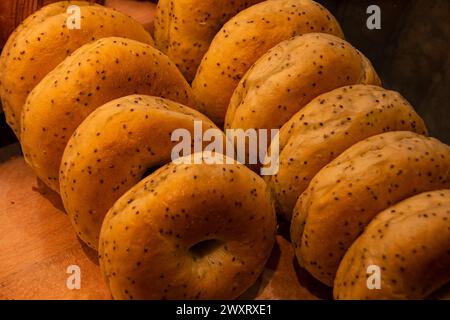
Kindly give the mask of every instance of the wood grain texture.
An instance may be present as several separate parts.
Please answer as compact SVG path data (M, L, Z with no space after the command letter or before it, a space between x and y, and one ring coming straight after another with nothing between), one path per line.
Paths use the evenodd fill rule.
M96 254L77 238L63 209L59 197L39 183L33 173L26 165L21 157L16 156L0 165L0 299L110 299L111 297L103 282L98 265ZM329 298L331 294L329 288L322 287L309 275L298 267L291 244L280 234L264 272L256 284L243 295L242 299L306 299ZM81 270L81 290L69 290L66 286L66 281L69 276L66 272L68 265L78 265Z
M22 158L15 158L0 165L0 299L106 299L110 296L102 280L97 261L96 254L79 241L74 233L57 197L37 184L37 180L31 171L25 164ZM78 265L81 270L81 290L69 290L66 285L66 281L69 275L65 271L69 265Z

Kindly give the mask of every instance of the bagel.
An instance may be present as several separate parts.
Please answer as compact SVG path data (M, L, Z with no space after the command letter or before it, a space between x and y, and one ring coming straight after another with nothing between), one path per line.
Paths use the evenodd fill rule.
M161 98L136 95L132 95L114 100L100 107L90 114L76 130L69 141L62 157L60 175L60 185L61 197L67 213L78 236L92 248L97 249L100 230L103 219L107 212L121 195L136 184L149 169L153 169L170 162L172 149L177 142L171 142L171 133L177 129L186 129L190 131L193 140L194 134L194 120L202 121L202 129L217 128L210 120L195 110Z
M367 227L363 234L358 238L345 255L339 267L335 281L334 292L334 298L339 299L425 299L450 281L450 190L442 190L420 194L408 199L380 213ZM368 279L367 269L371 266L376 266L380 268L380 287L376 289L367 285Z
M229 1L195 0L176 1L168 0L159 0L155 17L155 40L157 47L171 58L182 72L189 83L194 79L197 69L212 40L225 22L242 10L252 5L264 1L262 0L241 0Z
M0 56L0 101L2 98L4 89L2 83L3 74L7 66L6 62L8 53L14 45L16 39L18 34L20 34L23 29L31 29L36 25L40 23L49 17L65 12L70 5L76 5L80 6L95 5L90 3L86 1L60 1L60 2L48 4L27 17L19 24L17 26L9 35L5 34L6 41L1 51L4 57ZM3 110L3 106L0 102L0 114ZM8 122L11 116L7 115L6 117ZM14 133L17 135L19 133Z
M286 221L290 221L295 204L298 198L318 171L352 145L368 137L390 131L411 131L426 135L427 131L424 122L409 103L397 92L386 90L380 87L367 85L356 85L343 87L321 95L316 98L292 117L280 130L280 142L279 169L278 173L272 176L267 176L266 180L275 197L277 212L284 217Z
M275 239L276 223L275 214L268 189L263 179L243 165L198 164L191 165L170 163L143 180L121 197L109 211L102 225L99 246L100 266L108 287L115 299L235 299L252 285L262 271L271 251Z
M299 263L316 278L327 285L332 286L336 271L343 256L350 246L376 214L398 202L419 193L450 187L450 147L433 138L429 138L410 132L403 131L385 133L371 137L352 146L318 172L302 195L298 199L293 215L291 226L291 237Z
M240 82L233 94L226 115L225 128L258 129L278 129L315 97L340 87L356 84L365 84L382 85L373 67L367 58L346 41L332 35L320 33L310 33L287 40L274 47L256 62Z
M84 6L97 5L86 1L59 1L61 2L52 3L45 6L41 8L29 16L20 23L13 31L9 36L5 44L2 49L2 54L5 54L7 57L7 52L13 47L16 39L19 34L25 29L31 29L35 26L44 21L49 17L66 12L69 5L73 5ZM0 58L0 75L3 73L6 67L6 58ZM0 78L0 90L2 89L1 82L1 75Z
M80 6L81 22L81 29L68 29L67 20L71 15L62 10L69 6L69 1L51 6L56 9L50 11L54 14L50 17L48 11L43 9L46 13L45 15L39 14L40 19L35 18L15 34L11 43L2 54L1 90L2 94L2 101L7 121L18 137L20 133L20 123L22 109L29 93L43 78L69 55L84 44L96 39L113 36L128 38L149 44L153 43L151 36L147 33L141 24L126 15L111 9L100 6Z
M294 36L312 32L318 32L329 33L342 38L343 33L336 19L322 6L312 0L268 0L243 10L225 24L213 40L199 67L195 78L192 84L194 93L199 101L199 109L216 123L223 124L228 105L233 92L248 69L266 52L277 44Z
M132 94L144 94L163 97L190 106L195 106L190 87L174 64L163 54L149 45L129 39L111 37L101 39L85 45L79 49L45 77L33 90L29 96L23 110L21 142L25 160L34 170L38 177L54 190L59 192L58 173L62 155L65 147L71 135L78 125L96 108L116 98Z

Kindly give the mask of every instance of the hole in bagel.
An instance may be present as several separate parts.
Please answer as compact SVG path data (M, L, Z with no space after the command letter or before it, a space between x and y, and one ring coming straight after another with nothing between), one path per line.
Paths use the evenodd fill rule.
M197 243L192 246L189 248L189 252L195 257L193 258L202 258L207 255L208 255L223 245L223 242L217 239L209 239Z

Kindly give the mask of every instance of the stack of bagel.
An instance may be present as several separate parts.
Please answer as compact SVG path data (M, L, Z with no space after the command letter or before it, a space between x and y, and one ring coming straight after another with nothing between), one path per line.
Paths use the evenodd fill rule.
M20 141L26 162L46 185L60 194L66 211L79 238L98 252L102 273L114 299L236 299L258 279L271 253L279 222L290 224L290 238L299 264L320 281L333 288L335 299L425 299L450 281L450 147L429 136L423 121L401 94L384 88L371 62L346 40L337 20L323 6L311 0L222 1L200 0L159 0L153 37L135 20L116 11L81 1L64 1L48 5L25 20L11 36L3 50L0 62L0 94L7 121ZM195 127L200 121L202 129L279 129L279 171L263 178L245 165L231 161L224 155L214 155L215 162L204 154L204 162L172 162L172 133L179 128L191 134L192 153L185 158L196 157ZM67 27L70 15L67 9L74 4L80 8L81 29ZM375 287L368 284L374 275L369 270L379 272ZM267 149L268 157L278 144Z

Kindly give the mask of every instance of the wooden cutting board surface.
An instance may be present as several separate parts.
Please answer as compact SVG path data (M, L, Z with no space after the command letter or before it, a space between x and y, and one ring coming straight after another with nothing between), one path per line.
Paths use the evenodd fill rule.
M97 260L96 253L85 245L77 238L63 209L59 196L42 186L20 156L16 156L0 164L0 299L110 299L111 297L103 282ZM313 299L330 297L330 290L317 282L296 264L291 245L283 236L277 236L277 242L264 272L256 284L245 293L242 298L249 299ZM81 289L67 289L66 282L69 276L66 271L70 265L78 265L81 271Z

